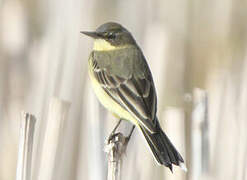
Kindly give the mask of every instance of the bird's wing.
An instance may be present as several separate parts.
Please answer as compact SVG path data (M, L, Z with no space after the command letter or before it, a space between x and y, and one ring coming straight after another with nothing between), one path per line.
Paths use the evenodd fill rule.
M126 57L126 53L122 53L120 51L115 53L118 55L103 53L92 52L91 58L93 69L93 74L104 90L109 96L126 110L132 114L141 124L151 132L155 132L156 122L156 106L157 102L155 89L151 74L145 59L141 52L129 53Z

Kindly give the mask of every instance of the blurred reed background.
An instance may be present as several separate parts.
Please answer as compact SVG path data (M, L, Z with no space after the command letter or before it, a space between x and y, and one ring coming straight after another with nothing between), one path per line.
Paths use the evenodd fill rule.
M158 115L162 125L171 139L184 157L189 171L185 173L176 167L172 175L167 168L157 166L154 161L144 141L138 131L134 132L123 161L122 180L131 180L135 179L146 180L152 179L181 180L247 180L247 160L247 38L247 1L241 0L216 0L212 1L196 0L155 0L0 0L0 180L15 180L17 159L20 121L20 110L29 111L37 117L34 138L32 173L32 180L75 180L79 179L96 180L106 179L107 171L106 155L103 151L104 142L117 121L101 107L93 94L88 81L87 68L87 61L92 45L92 40L80 34L80 30L93 30L99 25L108 21L115 21L121 23L130 30L143 50L152 71L158 94ZM59 117L61 121L54 121L53 105L58 101L64 104L59 108L67 112ZM122 129L126 130L129 126L126 122Z

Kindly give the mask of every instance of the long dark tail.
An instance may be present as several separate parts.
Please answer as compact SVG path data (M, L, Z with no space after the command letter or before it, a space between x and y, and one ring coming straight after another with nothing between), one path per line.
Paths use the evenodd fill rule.
M183 158L182 157L170 141L159 125L158 120L157 122L157 132L153 133L153 134L148 131L148 130L144 128L146 127L140 126L141 131L143 132L144 136L148 143L152 151L155 158L158 162L160 164L164 165L170 169L172 172L172 164L179 166L181 166L184 162Z

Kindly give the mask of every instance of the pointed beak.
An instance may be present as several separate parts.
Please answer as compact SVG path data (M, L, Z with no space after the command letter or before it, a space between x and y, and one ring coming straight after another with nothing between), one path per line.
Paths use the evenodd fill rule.
M93 39L99 38L99 34L95 32L83 31L79 32L90 37L95 38Z

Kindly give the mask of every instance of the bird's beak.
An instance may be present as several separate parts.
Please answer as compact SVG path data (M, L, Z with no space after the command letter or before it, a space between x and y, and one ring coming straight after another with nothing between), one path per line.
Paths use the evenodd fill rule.
M83 31L81 31L81 33L93 38L95 38L93 39L99 38L99 34L95 32Z

